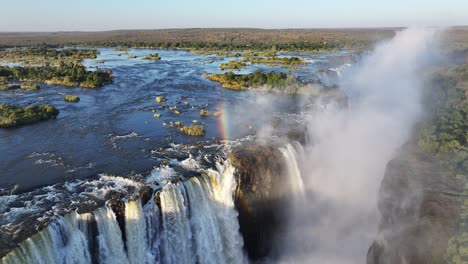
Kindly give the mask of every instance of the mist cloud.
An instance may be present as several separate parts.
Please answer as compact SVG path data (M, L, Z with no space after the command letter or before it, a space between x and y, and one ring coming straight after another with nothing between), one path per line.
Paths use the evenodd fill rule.
M421 114L422 69L431 64L432 53L438 30L425 28L410 28L397 33L393 39L376 47L374 51L364 58L345 75L340 86L349 95L349 108L326 107L321 111L308 113L307 127L311 144L305 147L300 167L307 194L305 200L299 201L291 214L288 231L279 238L278 250L281 263L365 263L367 251L375 237L379 220L377 208L378 191L383 177L386 165L394 156L399 147L407 141L412 128Z

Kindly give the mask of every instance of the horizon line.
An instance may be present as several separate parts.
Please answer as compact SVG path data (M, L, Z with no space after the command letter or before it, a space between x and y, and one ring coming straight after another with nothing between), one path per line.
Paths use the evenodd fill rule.
M256 30L272 30L270 31L279 30L360 30L364 29L369 30L383 30L402 29L407 28L412 26L388 26L378 27L368 26L354 27L296 27L275 28L247 27L188 27L160 28L120 29L96 30L67 30L45 31L0 31L0 34L16 34L39 33L97 33L108 32L131 31L153 31L176 30L233 30L240 29L247 30L245 29ZM432 27L459 28L464 28L468 29L468 24L466 25L440 26L416 26L419 27Z

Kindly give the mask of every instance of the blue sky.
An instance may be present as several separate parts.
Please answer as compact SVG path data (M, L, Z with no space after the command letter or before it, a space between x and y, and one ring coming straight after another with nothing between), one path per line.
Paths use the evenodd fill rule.
M4 0L1 6L0 31L91 31L121 29L184 28L203 27L246 27L269 28L306 28L329 27L371 27L425 25L435 26L468 25L468 0L325 0L284 0L280 1L268 0L235 0L225 1L203 0L93 0Z

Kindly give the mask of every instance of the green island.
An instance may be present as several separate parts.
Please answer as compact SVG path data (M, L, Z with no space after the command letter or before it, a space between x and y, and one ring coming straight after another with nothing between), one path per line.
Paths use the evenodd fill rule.
M34 90L39 90L40 88L40 86L36 84L32 83L11 84L10 84L6 83L7 84L0 84L0 91L6 91L15 89Z
M245 62L249 62L253 64L268 64L277 65L296 66L307 63L302 59L297 57L281 57L273 56L271 57L250 57L244 58L240 61Z
M41 66L30 66L24 67L16 66L14 67L0 66L0 78L3 78L9 81L20 81L41 82L49 84L57 84L67 86L79 86L89 88L93 88L100 87L111 82L112 82L113 76L111 70L103 71L99 70L93 71L87 71L85 67L80 63L66 63L61 61L58 67L49 65Z
M226 63L221 64L219 67L220 70L227 70L229 69L234 70L238 70L246 67L247 65L247 64L238 60L232 60Z
M65 95L64 98L65 101L70 102L78 102L80 101L80 97L79 96L71 95Z
M99 53L96 49L74 49L70 48L60 49L53 48L47 45L40 45L29 47L17 48L0 51L0 61L12 63L19 63L25 65L44 65L51 64L49 65L59 66L60 62L80 62L84 59L95 59Z
M151 54L150 52L150 54L142 59L147 60L152 60L157 61L161 60L161 58L158 53Z
M212 81L219 82L221 86L227 89L238 90L245 90L258 88L264 86L271 88L276 88L278 89L286 87L286 86L295 84L296 85L300 83L298 79L291 74L280 72L276 72L272 71L265 73L260 69L258 69L252 73L248 74L235 74L231 71L223 74L205 74L205 77Z
M8 127L12 127L31 124L36 122L43 121L56 117L60 112L54 107L50 105L42 105L23 107L25 108L11 106L7 104L2 103L0 106L0 127L4 128Z

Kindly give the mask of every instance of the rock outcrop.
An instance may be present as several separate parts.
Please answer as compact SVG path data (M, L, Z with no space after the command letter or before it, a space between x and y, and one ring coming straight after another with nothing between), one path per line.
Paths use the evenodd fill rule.
M461 206L460 201L460 195L463 191L463 186L456 177L455 173L446 168L435 159L424 154L413 144L407 143L401 150L397 157L388 163L385 175L381 185L379 201L379 209L382 216L378 238L369 249L367 264L393 264L397 263L414 264L426 264L445 263L444 258L447 248L449 238L453 235L459 220Z
M235 202L239 215L240 230L244 240L244 246L250 259L257 260L267 256L271 251L276 238L275 236L281 228L285 226L287 208L290 200L288 192L284 187L284 183L286 175L284 164L284 160L281 154L275 146L252 146L238 149L231 153L230 158L236 170L237 189L235 193Z

